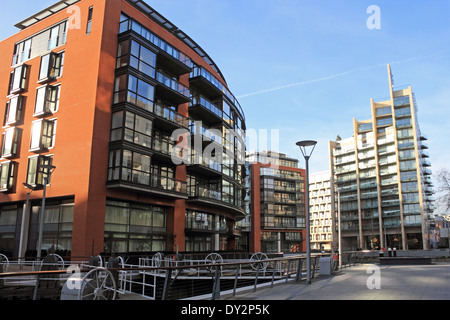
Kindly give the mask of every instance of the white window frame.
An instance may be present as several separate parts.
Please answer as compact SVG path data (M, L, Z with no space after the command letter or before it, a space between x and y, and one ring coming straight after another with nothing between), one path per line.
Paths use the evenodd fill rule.
M59 110L59 103L61 88L60 83L55 85L47 85L36 88L36 99L35 103L34 116L37 117L55 113ZM56 95L54 100L51 100L50 94L52 93L52 89L56 91ZM53 103L55 107L51 107Z
M7 103L6 106L4 125L11 125L15 124L21 120L22 114L22 108L23 98L20 94L15 96L11 97Z
M44 150L48 150L54 148L55 143L56 127L57 120L56 119L43 119L37 120L32 122L31 130L30 145L30 151L34 151L38 152ZM51 135L48 134L44 136L44 123L48 124L47 125L47 130L49 125L51 125L51 131L52 129ZM51 137L50 144L46 145L44 142L44 137Z

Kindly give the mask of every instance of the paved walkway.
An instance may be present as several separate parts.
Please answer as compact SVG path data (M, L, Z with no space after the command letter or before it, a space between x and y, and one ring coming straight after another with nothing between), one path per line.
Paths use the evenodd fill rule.
M304 281L297 282L291 281L285 284L276 285L272 288L261 288L256 291L239 292L234 296L222 296L222 300L232 301L237 300L450 300L450 263L438 263L430 265L397 265L381 266L377 264L365 264L343 269L342 271L332 276L316 276L309 285Z

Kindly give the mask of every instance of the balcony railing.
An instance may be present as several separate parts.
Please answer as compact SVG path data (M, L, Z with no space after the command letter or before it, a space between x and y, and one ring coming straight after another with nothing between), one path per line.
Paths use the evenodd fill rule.
M160 117L170 121L179 125L185 128L189 128L189 119L186 117L180 114L171 108L160 103L155 103L154 110L154 114L155 114Z
M157 71L156 74L156 80L160 83L169 88L179 93L187 98L190 98L190 92L189 88L188 88L177 81L171 78L159 71Z
M156 46L164 51L169 55L175 59L181 62L190 68L192 65L192 60L187 56L175 48L143 26L137 22L133 20L128 18L129 19L123 20L120 24L119 33L122 33L131 30L135 32Z
M200 106L208 110L213 113L218 117L221 119L223 118L223 111L221 110L211 102L207 99L200 95L196 96L192 96L192 100L190 104L190 106Z
M188 195L192 197L198 197L210 199L220 201L222 201L222 194L221 190L219 190L196 184L197 185L189 186L188 189Z
M186 193L187 191L187 183L184 181L178 180L176 179L163 176L154 174L152 174L150 180L150 187L173 192L182 193Z
M221 163L217 163L214 159L209 158L198 154L192 153L191 157L191 161L190 165L200 165L221 173L223 167Z

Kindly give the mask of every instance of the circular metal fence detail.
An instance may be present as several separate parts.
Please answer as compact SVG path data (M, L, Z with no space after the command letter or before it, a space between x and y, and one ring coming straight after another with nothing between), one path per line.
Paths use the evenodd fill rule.
M216 253L211 253L207 255L205 259L205 263L208 265L213 264L219 264L223 263L223 259L221 255ZM207 270L210 271L217 271L215 270L219 267L217 266L207 266Z
M268 258L266 254L261 252L257 252L252 255L250 259L251 261L255 261L251 264L252 269L257 270L257 269L261 270L265 270L269 264Z
M153 266L157 267L161 267L164 257L164 255L162 253L158 252L153 256Z
M88 272L82 280L78 296L79 300L115 300L116 296L116 282L111 272L104 268L100 267L92 270Z
M2 268L1 272L7 272L7 271L9 267L9 260L6 255L2 254L0 254L0 267Z

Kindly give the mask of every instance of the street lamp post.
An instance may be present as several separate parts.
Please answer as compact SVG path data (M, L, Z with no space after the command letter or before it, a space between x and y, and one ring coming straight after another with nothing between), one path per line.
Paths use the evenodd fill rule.
M311 263L310 240L310 218L309 195L309 160L313 152L317 142L312 140L303 140L305 141L300 141L295 144L300 147L300 149L305 160L306 176L305 182L306 198L306 237L307 243L306 247L307 251L307 285L311 284Z
M37 248L37 258L41 258L41 252L43 233L44 218L45 212L46 189L48 178L51 174L55 168L55 166L49 165L42 165L41 167L42 171L41 172L43 176L43 196L41 210L39 228L39 234Z

